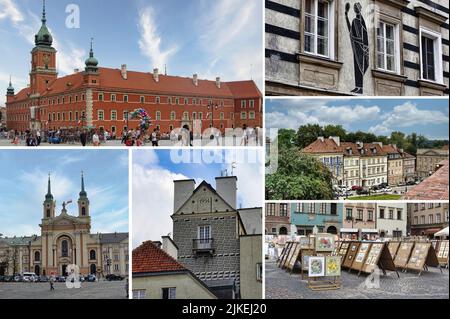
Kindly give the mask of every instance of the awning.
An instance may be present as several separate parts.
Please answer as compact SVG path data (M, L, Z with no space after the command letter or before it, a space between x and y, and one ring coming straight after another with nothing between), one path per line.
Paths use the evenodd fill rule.
M364 233L378 233L378 230L376 229L361 229L361 232Z
M421 233L428 234L434 234L440 231L442 229L438 228L429 228L431 229L426 229L418 231Z
M434 234L435 237L445 236L449 236L449 228L447 225L447 227L441 230Z
M343 233L358 233L358 229L352 228L341 228L340 231L341 233L345 232Z

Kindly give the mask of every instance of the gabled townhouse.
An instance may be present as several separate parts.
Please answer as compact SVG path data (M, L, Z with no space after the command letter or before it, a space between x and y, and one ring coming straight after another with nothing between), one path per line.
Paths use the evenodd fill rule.
M383 145L383 151L387 154L388 164L387 162L388 178L388 185L395 186L403 182L403 159L402 154L395 144L389 144L387 145Z

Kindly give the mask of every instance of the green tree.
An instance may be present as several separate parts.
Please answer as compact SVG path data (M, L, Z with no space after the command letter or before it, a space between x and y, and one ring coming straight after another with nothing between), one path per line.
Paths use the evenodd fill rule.
M344 141L346 138L347 134L346 130L341 126L343 125L326 125L323 129L324 136L328 138L328 137L332 136L336 136L340 137L341 141Z
M302 149L310 144L316 140L319 136L323 136L324 134L323 129L320 125L316 124L306 124L308 125L304 125L300 126L297 132L296 140L295 141L295 145Z
M405 134L401 132L397 131L395 131L391 133L390 138L390 142L391 144L395 144L398 148L405 148L406 141Z
M296 134L295 130L291 129L279 129L278 132L278 146L280 149L283 148L290 148L295 145L294 144L296 138Z
M322 163L312 156L302 153L299 148L293 148L287 149L280 149L278 161L278 168L275 173L266 175L266 198L272 200L314 200L333 199L332 178L332 174Z

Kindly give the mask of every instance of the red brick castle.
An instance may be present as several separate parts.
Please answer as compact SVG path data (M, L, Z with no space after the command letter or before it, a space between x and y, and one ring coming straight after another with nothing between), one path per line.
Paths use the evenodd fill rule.
M107 130L119 134L125 127L136 128L140 120L129 120L127 115L137 108L144 108L152 119L153 128L158 128L163 132L169 132L173 129L187 125L192 128L195 120L196 127L201 126L202 131L210 127L219 128L223 133L226 128L239 128L245 124L251 127L262 127L262 94L253 81L221 82L219 77L214 81L200 80L195 73L191 78L160 74L158 69L148 72L129 71L125 64L119 69L98 67L99 63L95 57L91 42L89 57L85 62L85 69L63 77L58 77L56 66L56 58L57 52L52 46L53 39L46 25L45 3L42 14L42 25L35 37L35 46L31 52L30 85L15 94L11 81L7 91L7 129L22 131L36 129L47 130L88 127Z

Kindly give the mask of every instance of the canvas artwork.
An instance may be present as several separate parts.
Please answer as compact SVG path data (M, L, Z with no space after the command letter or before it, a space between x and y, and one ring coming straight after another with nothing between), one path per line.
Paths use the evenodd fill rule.
M326 276L340 276L341 274L341 257L337 256L327 256L326 259Z
M323 257L315 257L311 256L309 259L308 274L309 277L323 277L325 274L325 258Z
M356 257L355 261L359 263L362 263L364 260L364 258L369 247L369 244L367 243L362 243L359 251Z
M334 235L324 234L317 234L316 237L315 244L315 248L317 252L330 252L334 250Z
M300 242L300 246L303 248L309 248L310 246L310 242L308 237L305 237L301 236L299 242Z

